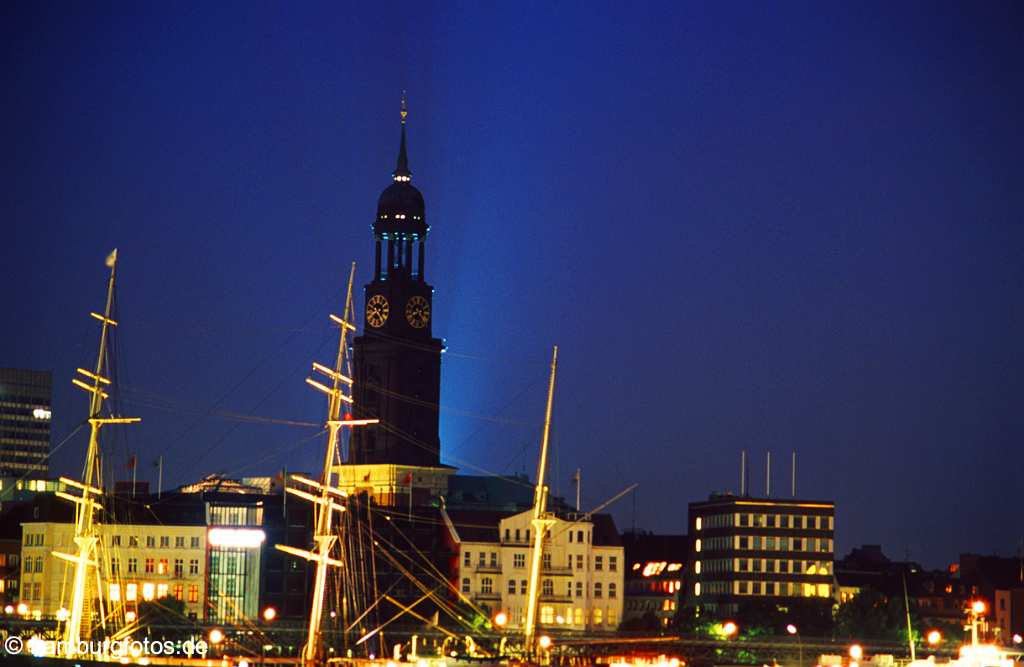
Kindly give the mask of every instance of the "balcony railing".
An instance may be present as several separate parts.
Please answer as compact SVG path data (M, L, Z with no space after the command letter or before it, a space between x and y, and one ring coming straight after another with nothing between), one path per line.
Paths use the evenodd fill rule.
M559 593L545 593L541 592L540 599L542 602L563 603L570 603L574 600L571 594Z
M496 563L486 564L482 563L478 563L475 568L475 571L479 573L493 573L497 574L501 573L502 569L500 564Z
M568 566L543 565L541 569L542 573L545 574L555 576L572 576L573 572L572 568Z

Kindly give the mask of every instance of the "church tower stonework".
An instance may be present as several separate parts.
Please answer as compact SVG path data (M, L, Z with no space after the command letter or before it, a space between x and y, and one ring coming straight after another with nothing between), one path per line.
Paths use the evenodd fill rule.
M442 340L433 337L433 288L426 280L426 240L429 232L423 195L411 183L406 141L406 110L403 98L399 155L391 184L381 193L372 227L375 245L373 278L364 288L363 334L353 340L353 411L356 418L378 418L381 424L352 431L347 459L339 471L341 485L349 491L370 490L381 504L398 504L413 501L422 502L447 491L447 477L456 470L440 463L439 413Z

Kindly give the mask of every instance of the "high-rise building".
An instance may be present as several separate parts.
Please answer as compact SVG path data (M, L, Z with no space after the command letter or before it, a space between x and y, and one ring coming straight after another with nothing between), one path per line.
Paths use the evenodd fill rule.
M33 477L45 477L48 472L48 457L50 449L52 377L51 371L40 371L8 368L0 370L0 478L7 477L19 478L29 475Z
M784 603L802 599L833 598L834 502L828 501L747 497L727 494L711 496L707 501L690 503L688 524L692 543L686 604L714 613L732 614L747 600L774 600Z

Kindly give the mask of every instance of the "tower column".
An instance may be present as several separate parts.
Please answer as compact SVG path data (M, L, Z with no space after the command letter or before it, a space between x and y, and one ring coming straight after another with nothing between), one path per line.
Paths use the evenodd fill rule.
M424 273L424 264L425 246L424 241L422 238L419 242L418 267L417 275L420 281L425 280Z
M381 240L378 238L375 243L375 256L374 275L376 280L379 280L381 277L381 255L382 251L381 244Z

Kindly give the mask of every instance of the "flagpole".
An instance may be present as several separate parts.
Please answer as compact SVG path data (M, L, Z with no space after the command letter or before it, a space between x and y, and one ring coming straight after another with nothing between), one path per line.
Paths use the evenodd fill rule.
M161 454L158 459L158 487L157 491L158 501L161 497L162 491L162 477L163 457Z
M132 477L132 486L131 497L134 498L136 491L136 477L137 463L135 455L132 455L131 462L133 476Z

